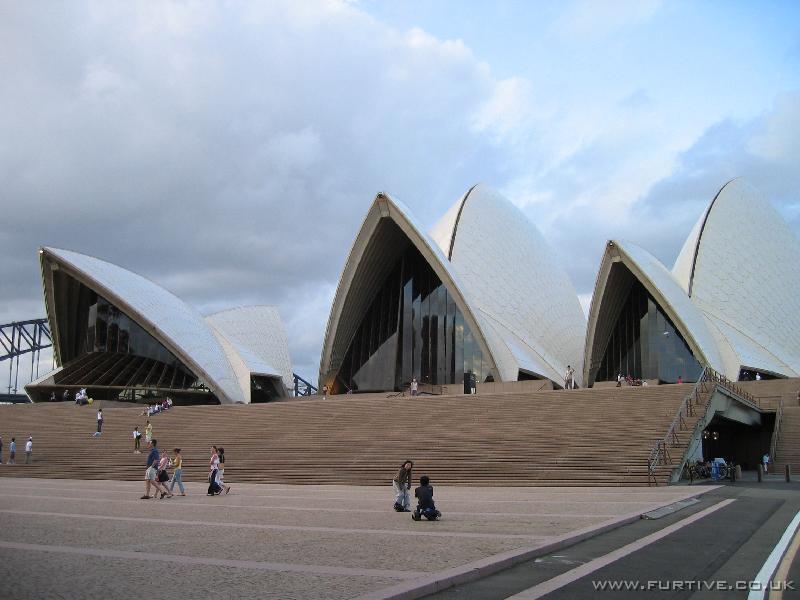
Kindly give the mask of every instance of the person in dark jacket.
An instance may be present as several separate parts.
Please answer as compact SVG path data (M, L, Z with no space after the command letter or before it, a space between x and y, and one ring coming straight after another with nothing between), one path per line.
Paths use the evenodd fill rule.
M433 521L441 517L441 513L436 509L433 497L433 486L430 485L430 481L428 476L424 475L420 477L420 486L415 489L415 496L418 500L418 504L416 509L411 516L414 521L420 521L423 516L427 519Z
M393 480L393 485L395 496L394 510L401 512L410 512L411 501L410 500L410 492L412 476L413 461L407 459L401 466L397 474Z

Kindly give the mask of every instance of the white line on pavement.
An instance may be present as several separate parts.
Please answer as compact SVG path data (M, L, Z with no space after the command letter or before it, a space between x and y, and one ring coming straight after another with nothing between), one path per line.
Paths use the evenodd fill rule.
M676 493L674 498L661 494L647 493L648 498L637 500L600 499L596 497L589 499L573 499L574 492L565 492L563 497L553 499L553 492L541 492L542 495L522 499L484 498L471 498L467 500L451 497L446 489L437 491L437 500L442 501L475 504L529 504L534 503L562 505L566 503L575 504L587 504L640 505L644 507L655 501L671 500L676 501L685 497L686 493ZM80 480L82 487L78 488L55 485L31 485L31 479L18 480L8 479L9 485L16 489L74 491L100 490L110 493L121 494L130 493L131 488L138 491L142 486L142 482L124 482L109 480ZM308 499L318 499L321 487L308 486L309 495L297 495L301 488L306 489L306 485L287 488L274 488L269 484L230 482L239 489L247 489L245 493L236 494L253 498ZM372 486L352 486L366 496L374 496L375 500L393 496L393 493L380 487ZM260 486L269 487L271 492L290 492L295 495L250 493L245 486ZM352 495L337 497L325 495L325 500L352 500ZM700 493L696 488L691 491L691 496L715 489L709 486ZM185 485L199 488L198 482L184 482ZM64 483L76 483L77 480L57 480ZM625 496L641 492L627 490ZM25 481L21 484L11 484L12 481ZM128 484L124 488L115 484ZM115 486L119 489L107 489ZM42 480L50 482L54 480ZM205 483L201 487L205 489Z
M748 593L748 600L759 600L763 599L768 588L770 580L793 537L800 523L800 512L798 512L789 524L780 539L755 577L753 583L758 583L759 590L753 589Z
M727 506L736 500L728 499L720 502L671 525L604 555L512 596L505 600L534 600L576 581L661 539L688 525L705 517Z
M363 569L303 564L208 558L180 555L122 551L97 548L86 548L56 545L45 545L0 541L0 548L28 551L39 551L129 560L138 560L175 563L193 565L230 567L266 571L277 571L346 576L383 577L397 579L408 579L421 576L425 572L375 569Z
M0 509L0 514L13 514L18 515L75 519L122 521L156 524L209 527L223 527L246 529L254 529L280 531L294 531L356 535L366 534L415 537L473 538L478 539L520 539L541 541L548 538L538 535L496 533L451 532L387 530L383 529L364 529L306 526L294 526L267 524L235 523L151 518L131 517L36 511L29 511L6 509Z
M282 510L308 512L370 513L381 514L391 513L391 509L369 509L361 507L356 511L352 508L283 506L279 505L253 505L231 504L225 501L224 505L225 509L234 508L265 510ZM448 510L446 515L475 517L479 516L509 518L550 517L560 517L568 519L584 518L601 519L617 516L614 514L597 513L593 514L555 513L537 513L474 512L452 511ZM141 500L125 500L102 498L93 498L62 496L46 496L26 494L14 494L0 493L0 498L17 498L47 500L72 501L81 503L92 502L108 504L112 501L114 504L125 503L142 505ZM219 506L215 500L204 503L181 500L176 501L176 506L189 506L211 508L218 510Z

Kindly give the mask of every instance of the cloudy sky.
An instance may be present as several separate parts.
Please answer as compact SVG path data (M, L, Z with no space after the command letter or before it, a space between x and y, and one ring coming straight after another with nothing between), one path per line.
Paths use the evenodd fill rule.
M642 243L669 266L703 207L729 178L743 176L760 189L800 234L800 2L525 1L463 2L457 0L332 2L318 0L253 2L0 2L0 323L44 316L36 248L44 244L95 255L149 277L205 312L251 303L277 304L285 322L296 372L316 381L322 338L335 286L354 235L376 191L387 191L407 204L428 227L476 181L495 187L523 209L559 253L584 305L588 304L605 239L620 238Z

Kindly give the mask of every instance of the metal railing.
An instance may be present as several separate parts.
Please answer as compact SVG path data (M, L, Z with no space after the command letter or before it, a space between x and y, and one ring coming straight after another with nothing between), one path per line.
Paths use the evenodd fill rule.
M648 485L658 485L658 479L655 474L659 466L667 464L671 461L669 450L670 445L676 448L679 444L679 431L686 429L686 418L694 416L696 411L695 407L705 404L702 410L706 411L716 385L722 385L727 379L710 367L706 366L702 371L691 391L682 401L663 439L656 440L651 450L648 460Z
M776 412L773 432L771 438L770 449L769 453L770 461L774 463L776 459L776 454L777 444L780 438L780 429L783 413L784 402L783 397L781 397Z
M713 393L718 385L742 403L761 411L758 400L754 396L726 377L709 366L705 366L702 371L690 394L685 397L678 409L663 439L656 440L652 446L648 460L648 484L658 485L656 474L657 467L671 463L669 451L669 446L675 447L679 446L679 439L678 432L686 428L686 418L694 415L698 406L703 405L699 410L701 415L707 412Z
M309 396L314 394L319 390L309 382L304 379L295 373L293 373L294 385L294 393L295 397L302 396Z
M725 376L717 372L710 367L705 367L704 372L709 371L709 379L720 385L730 393L739 397L738 399L746 404L750 404L752 408L760 409L759 401L753 395L741 388L737 383L730 380Z

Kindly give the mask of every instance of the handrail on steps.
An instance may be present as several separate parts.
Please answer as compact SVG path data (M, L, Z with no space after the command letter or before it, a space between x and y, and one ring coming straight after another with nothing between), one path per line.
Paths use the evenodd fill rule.
M666 464L671 460L668 448L670 444L674 447L678 446L678 432L686 427L685 418L695 414L695 407L703 403L703 396L708 394L705 400L705 407L706 411L715 388L719 386L736 395L745 403L759 410L759 405L756 398L726 377L709 366L705 365L692 390L682 401L663 439L656 440L651 449L648 461L648 485L657 484L656 469L660 466ZM711 384L710 389L706 384Z
M776 458L776 452L777 446L780 436L780 428L783 414L784 402L782 395L781 397L776 412L773 432L771 438L770 449L769 453L770 459L773 465Z

